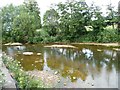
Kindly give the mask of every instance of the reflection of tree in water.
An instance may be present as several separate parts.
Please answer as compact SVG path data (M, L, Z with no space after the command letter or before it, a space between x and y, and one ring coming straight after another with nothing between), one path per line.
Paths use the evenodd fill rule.
M97 75L101 73L101 70L105 67L109 73L110 72L111 72L113 68L117 68L117 62L116 55L116 51L111 50L107 49L107 50L103 48L102 49L98 51L97 48L99 47L95 48L94 47L92 48L82 48L77 50L73 49L57 48L52 48L52 52L49 57L48 62L48 66L53 69L61 70L61 74L65 77L69 77L68 76L72 78L72 77L76 77L79 78L79 77L83 80L85 79L87 75L87 71L89 71L92 75L94 78L94 75ZM80 65L83 65L81 68Z
M16 59L20 61L21 65L25 71L30 71L35 69L39 70L43 70L44 61L42 56L39 56L35 54L31 55L26 56L28 55L18 54L20 55L16 56Z
M49 66L51 69L58 70L63 77L67 77L71 78L71 82L72 81L76 80L74 78L78 79L76 78L82 78L80 79L85 80L87 75L87 72L85 70L85 65L81 64L79 63L81 62L75 62L73 63L72 61L68 61L63 58L59 58L52 56L54 57L49 57L47 61L48 68Z

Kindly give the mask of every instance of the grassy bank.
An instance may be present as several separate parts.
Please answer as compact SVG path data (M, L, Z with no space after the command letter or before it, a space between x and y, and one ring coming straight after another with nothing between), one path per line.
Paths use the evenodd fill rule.
M41 88L45 88L46 87L43 82L39 79L36 80L35 78L30 76L25 73L26 72L22 70L21 67L20 62L17 62L19 61L12 59L14 58L9 57L4 53L2 57L2 59L4 63L9 70L11 75L16 81L17 87L21 89L26 89Z

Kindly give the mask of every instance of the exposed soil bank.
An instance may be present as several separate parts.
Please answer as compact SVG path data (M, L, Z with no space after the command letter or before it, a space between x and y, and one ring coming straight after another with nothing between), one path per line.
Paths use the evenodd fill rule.
M96 45L101 46L114 47L120 47L120 43L71 43L72 45L76 44L83 45Z

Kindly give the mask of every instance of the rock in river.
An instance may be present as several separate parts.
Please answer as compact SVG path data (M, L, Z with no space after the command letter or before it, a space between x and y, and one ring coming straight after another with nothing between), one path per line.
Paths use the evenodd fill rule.
M23 52L23 55L32 55L34 53L32 52Z
M37 55L41 55L41 53L37 53Z
M60 72L57 71L56 70L54 74L56 75Z

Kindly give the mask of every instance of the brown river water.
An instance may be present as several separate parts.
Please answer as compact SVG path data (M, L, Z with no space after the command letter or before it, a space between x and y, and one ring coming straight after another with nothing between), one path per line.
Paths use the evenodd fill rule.
M7 54L20 61L21 65L26 72L28 71L32 71L36 70L41 71L46 71L52 74L55 74L60 76L60 80L56 85L55 87L59 87L60 88L64 87L75 88L118 88L118 70L119 72L118 65L118 56L119 52L117 51L112 47L99 46L87 45L82 45L74 44L75 47L78 47L76 48L63 48L43 47L46 45L42 44L36 44L30 45L32 44L26 44L28 45L16 46L3 46L3 51L7 53ZM33 52L33 54L31 55L24 55L23 52Z

